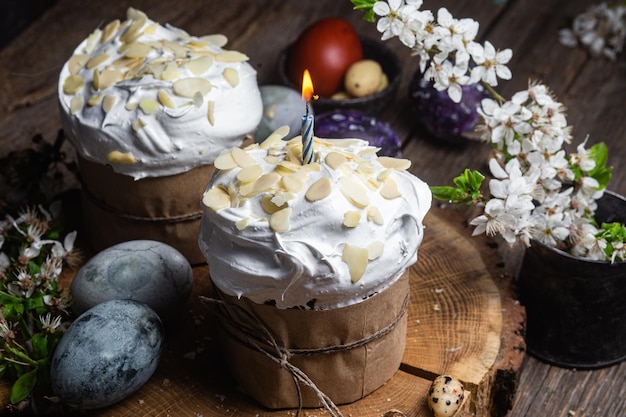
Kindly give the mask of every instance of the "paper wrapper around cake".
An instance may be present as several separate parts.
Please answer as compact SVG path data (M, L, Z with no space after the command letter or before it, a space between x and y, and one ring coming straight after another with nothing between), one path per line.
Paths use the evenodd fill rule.
M269 344L248 338L242 329L249 325L262 335L262 325L269 331L279 346L291 351L298 349L311 349L320 351L309 355L292 354L287 361L306 374L320 390L336 404L345 404L361 399L387 382L399 368L405 347L409 293L408 272L405 272L397 281L385 290L351 306L326 310L279 309L269 305L260 305L243 297L239 299L216 291L227 307L221 307L220 322L220 344L226 360L233 375L248 394L265 406L272 409L299 407L299 396L292 374L279 363L251 345L256 344L276 358L281 357ZM304 384L300 384L303 407L320 407L320 401L315 392ZM362 346L347 348L342 346L365 341ZM251 320L241 309L251 314L255 319ZM336 348L336 352L324 352L326 348L331 349Z
M198 246L197 241L201 217L200 198L214 171L212 164L199 167L177 175L144 178L136 181L130 176L115 173L110 167L87 160L79 156L78 160L82 183L82 207L85 233L89 244L98 251L125 241L143 239L161 241L175 248L183 254L191 264L205 263L205 259Z

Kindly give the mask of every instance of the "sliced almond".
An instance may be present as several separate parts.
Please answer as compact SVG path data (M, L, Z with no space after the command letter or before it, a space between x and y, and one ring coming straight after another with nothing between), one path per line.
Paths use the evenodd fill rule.
M348 266L352 282L355 283L362 277L368 264L368 256L369 254L367 249L346 243L344 246L342 253L342 261L346 263Z
M214 164L214 168L222 170L229 170L234 168L238 166L238 165L233 158L231 152L226 152L221 154L215 159Z
M84 106L84 99L82 95L74 95L70 101L70 108L71 114L76 114L81 111Z
M372 174L376 172L376 171L375 167L373 163L366 161L364 161L359 163L357 167L357 171L366 174Z
M283 138L288 134L290 129L289 126L282 126L277 129L271 134L262 142L259 145L261 149L268 149L275 146L280 145L284 145Z
M133 42L139 38L143 34L142 30L141 30L147 21L147 17L144 15L142 16L137 16L136 19L133 19L133 22L128 28L120 37L120 41L124 43L129 43Z
M165 90L162 89L158 91L157 96L158 99L160 103L164 106L168 108L175 108L176 106L174 102L170 96Z
M254 186L253 193L256 194L268 191L273 189L281 178L279 174L275 172L270 172L265 174L264 174L255 182Z
M147 115L153 114L154 113L159 110L159 103L156 101L152 99L148 98L142 98L139 102L139 106L142 111Z
M257 180L263 174L263 170L261 166L257 164L253 164L255 165L250 165L243 168L237 173L237 179L242 182L251 182Z
M98 45L99 41L100 40L102 31L100 29L96 29L87 37L86 41L85 50L84 48L85 53L90 54L92 53L96 45Z
M92 69L100 65L105 62L109 59L109 55L105 53L100 54L96 55L89 59L85 65L87 69Z
M107 25L103 28L100 43L105 43L107 42L116 35L121 25L120 19L116 19L107 24Z
M246 61L249 59L247 55L238 51L232 50L224 50L215 56L216 61L221 62L230 63Z
M72 74L65 79L63 86L63 90L64 94L75 94L84 87L84 80L78 75Z
M129 111L133 111L136 110L137 106L138 106L138 102L130 102L130 101L126 103L124 107L125 107L125 109Z
M97 105L102 102L103 98L103 96L101 95L92 95L88 100L87 104L92 107Z
M291 214L292 209L290 207L286 207L274 213L270 216L270 220L269 222L271 229L278 233L283 233L288 231L290 226L289 222L289 218Z
M230 86L234 88L239 84L239 73L233 68L225 68L222 73L223 78L227 81Z
M240 167L244 168L248 166L255 165L257 164L256 160L249 154L241 148L232 148L232 156L234 160Z
M369 260L373 260L379 257L382 255L384 247L384 243L380 241L375 241L371 243L370 243L367 248L368 252L368 258Z
M288 175L282 176L282 183L286 190L290 192L297 193L303 191L305 188L305 183L296 172Z
M211 126L215 126L215 101L211 100L207 100L207 118Z
M176 79L180 76L180 72L178 67L175 62L169 62L160 74L160 78L165 81L171 81ZM192 95L196 92L194 90L189 97L194 96Z
M276 205L272 200L274 196L270 194L266 194L261 198L260 203L262 208L266 213L271 214L272 214L286 207L286 202L284 202L280 205Z
M286 204L291 200L295 199L295 194L288 192L277 192L272 196L271 200L274 204L280 207L282 207Z
M325 158L325 161L328 166L333 169L336 169L344 163L347 162L347 157L343 154L338 152L332 151L327 154Z
M240 231L244 230L248 225L249 223L249 219L247 218L243 218L245 219L238 220L235 224L236 228Z
M126 164L133 164L137 162L136 158L134 156L130 151L125 153L117 150L109 153L107 156L108 161L115 163Z
M384 182L384 180L392 174L395 170L391 168L389 168L382 170L378 175L377 180L380 182Z
M344 213L344 218L342 224L346 227L353 228L357 226L359 224L361 216L361 212L357 210L352 210L354 211L348 211Z
M411 167L411 161L408 159L396 158L384 156L380 156L382 157L378 157L378 160L381 165L386 168L390 168L401 171L406 170Z
M331 193L332 189L332 185L331 180L327 177L322 177L316 181L310 186L305 195L306 199L311 202L320 200L326 198Z
M152 49L150 45L140 42L134 42L129 44L124 53L124 55L129 58L143 58L147 57Z
M70 74L74 75L78 73L85 65L89 59L89 56L85 54L73 54L68 61L68 69Z
M103 109L107 114L113 107L117 99L115 96L110 95L106 95L103 100Z
M357 207L362 208L366 207L369 203L369 198L367 194L367 190L363 184L357 179L351 175L342 177L339 181L339 187L344 196L353 204Z
M204 42L202 43L214 45L220 47L222 47L226 45L228 41L228 39L225 35L221 34L214 34L210 35L206 35L199 38L199 41Z
M382 214L379 209L375 206L370 205L367 209L367 219L371 221L378 225L383 225L384 223L384 218Z
M208 190L204 195L202 200L204 205L216 211L230 206L231 200L229 195L226 190L220 187L215 187Z
M184 58L189 50L189 49L179 43L168 40L163 40L161 43L164 49L165 49L173 53L176 57L177 58Z
M204 95L211 91L212 85L208 80L201 78L191 77L178 80L173 83L173 89L175 94L182 97L191 98L198 92Z
M393 199L401 196L398 186L395 180L390 176L385 179L382 187L380 191L381 196L382 196L386 199Z
M102 90L110 87L124 78L123 73L119 70L113 70L105 69L101 71L95 70L94 72L93 85L96 90Z
M212 58L208 56L204 56L198 58L192 59L187 65L187 67L193 74L198 76L203 74L208 71L208 69L212 66L213 62Z

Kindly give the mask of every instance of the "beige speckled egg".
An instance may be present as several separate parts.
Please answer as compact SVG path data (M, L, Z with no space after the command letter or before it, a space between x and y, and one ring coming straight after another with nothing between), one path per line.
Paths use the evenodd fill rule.
M457 379L448 375L441 375L434 380L429 391L428 400L428 405L435 417L449 417L454 415L460 407L465 397L465 392L463 384Z
M382 68L379 63L373 60L366 59L358 61L351 65L346 72L344 83L345 90L353 97L363 97L374 93L380 90L380 86L385 83L385 78Z

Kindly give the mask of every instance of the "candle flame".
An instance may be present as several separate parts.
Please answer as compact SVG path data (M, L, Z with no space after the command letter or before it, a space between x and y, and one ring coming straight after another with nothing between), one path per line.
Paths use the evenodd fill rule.
M302 86L302 98L307 102L308 102L312 99L314 92L314 90L312 80L309 72L306 68L303 75Z

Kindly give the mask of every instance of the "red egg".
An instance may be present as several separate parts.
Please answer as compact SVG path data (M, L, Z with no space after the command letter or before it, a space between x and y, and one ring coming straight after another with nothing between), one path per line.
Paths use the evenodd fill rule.
M341 89L344 76L349 66L355 62L363 59L362 46L358 35L350 23L343 19L337 18L327 18L318 21L307 28L292 46L287 63L287 74L293 85L300 89L304 70L309 69L314 86L315 94L325 97L329 97Z

